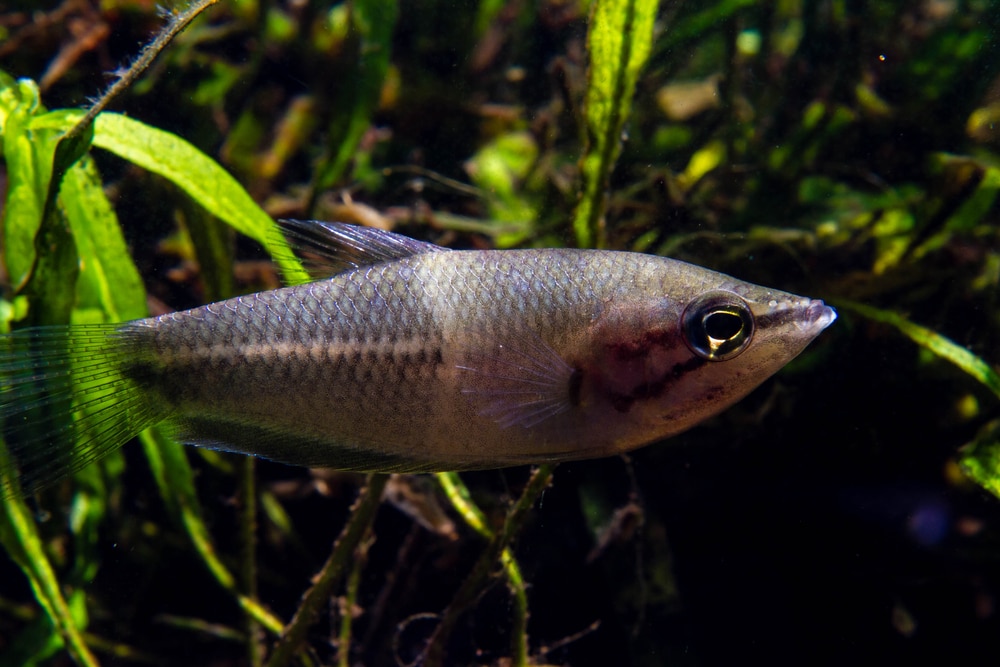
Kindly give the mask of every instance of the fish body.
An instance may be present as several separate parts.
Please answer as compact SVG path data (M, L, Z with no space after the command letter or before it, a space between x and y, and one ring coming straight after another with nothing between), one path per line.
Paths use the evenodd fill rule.
M561 249L453 251L388 233L331 223L288 223L303 245L324 257L335 275L327 279L236 298L177 313L116 325L22 330L9 336L0 364L0 416L26 485L43 484L118 446L147 426L166 420L184 441L301 465L372 471L462 470L596 457L627 451L683 431L737 401L799 353L836 315L820 302L761 287L679 261L638 253Z

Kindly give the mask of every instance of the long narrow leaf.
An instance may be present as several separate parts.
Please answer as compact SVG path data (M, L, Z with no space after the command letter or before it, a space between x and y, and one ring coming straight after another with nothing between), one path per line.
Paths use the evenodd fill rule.
M253 200L242 186L216 162L186 141L175 135L120 114L102 113L95 121L94 144L169 180L178 186L207 210L237 230L264 245L280 264L283 273L291 280L308 279L304 271L298 266L272 220Z
M0 502L0 543L27 576L36 598L54 624L70 655L78 665L97 666L97 660L90 651L63 595L59 580L46 554L30 510L19 493L14 497L8 498ZM9 473L12 467L5 463L0 466L0 475ZM0 460L8 457L4 444L0 440ZM5 485L17 489L15 480L4 480Z
M588 36L590 59L586 107L587 147L581 161L582 194L574 216L574 229L578 245L583 247L604 246L603 216L605 193L609 176L620 151L622 130L629 114L636 82L651 49L654 20L658 3L654 0L595 0Z
M923 326L913 323L897 313L854 302L838 301L838 306L855 312L872 320L893 326L916 343L941 358L955 365L985 386L1000 399L1000 375L984 360L948 338Z
M40 226L51 165L51 152L54 148L53 133L32 127L30 121L39 104L37 85L28 80L8 81L5 76L0 92L0 121L2 125L2 152L6 169L6 195L0 217L2 228L6 266L12 287L19 288L28 280L35 259L34 238Z
M212 575L221 586L235 596L239 605L259 623L273 633L279 633L284 624L255 601L239 592L235 578L222 562L214 548L209 531L202 518L200 507L195 490L192 472L182 445L178 444L166 435L162 428L155 427L144 432L140 438L161 496L173 516L177 519L188 534L196 550Z
M392 36L398 12L396 0L357 0L351 4L351 40L356 50L354 69L341 83L344 90L329 132L330 160L318 169L317 186L321 189L334 185L343 175L356 153L364 133L371 123L371 116L377 106L389 65L392 46Z
M83 260L78 282L78 308L99 308L111 322L140 318L146 314L145 291L141 277L129 254L118 220L103 190L100 178L92 161L85 157L70 169L63 180L61 200L75 238L79 254Z
M287 280L291 282L306 282L310 279L283 238L276 224L253 200L243 187L219 164L182 138L120 114L102 113L97 117L93 144L170 180L213 215L221 219L234 229L261 243L275 259ZM57 110L31 118L30 129L67 131L81 118L82 112L75 110Z

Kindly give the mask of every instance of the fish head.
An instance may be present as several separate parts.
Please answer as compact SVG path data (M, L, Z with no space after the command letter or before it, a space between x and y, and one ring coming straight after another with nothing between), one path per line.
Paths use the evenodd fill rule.
M754 285L692 266L696 280L674 281L667 287L645 290L645 294L610 305L595 322L593 355L585 370L586 392L593 405L602 405L605 417L622 424L622 432L613 442L619 452L679 433L732 405L797 356L818 334L836 319L836 312L821 301Z

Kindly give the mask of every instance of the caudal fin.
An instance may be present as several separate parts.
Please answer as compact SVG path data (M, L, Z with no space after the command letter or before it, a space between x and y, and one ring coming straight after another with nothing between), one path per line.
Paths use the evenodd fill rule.
M141 352L143 329L116 325L81 325L31 328L0 336L0 428L8 456L0 449L0 498L37 490L77 471L117 449L144 429L165 418L165 406L157 406L139 386L123 372L131 357Z

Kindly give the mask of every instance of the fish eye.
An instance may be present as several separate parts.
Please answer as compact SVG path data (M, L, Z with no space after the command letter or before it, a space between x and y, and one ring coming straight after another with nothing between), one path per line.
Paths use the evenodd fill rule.
M682 319L683 332L686 343L695 354L710 361L721 361L734 358L746 349L752 338L754 330L754 319L749 307L739 296L728 292L710 292L700 296L691 302L684 311Z

